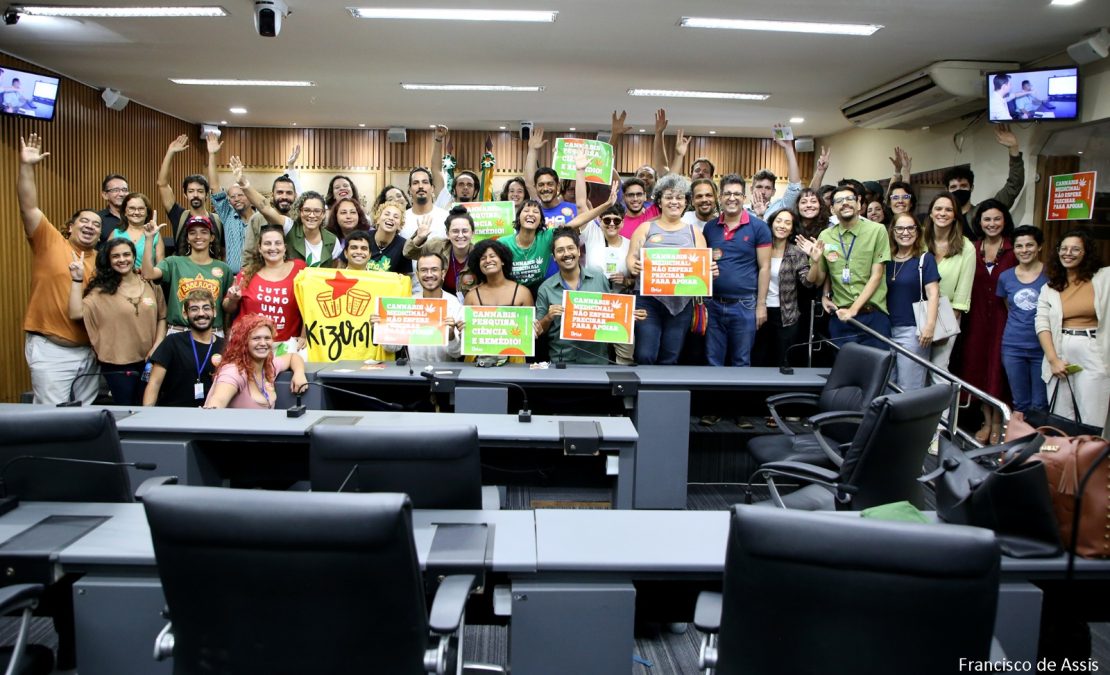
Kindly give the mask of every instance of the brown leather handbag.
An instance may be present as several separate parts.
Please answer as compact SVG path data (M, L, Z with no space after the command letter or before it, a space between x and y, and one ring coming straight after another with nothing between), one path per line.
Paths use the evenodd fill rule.
M1085 557L1110 557L1110 462L1105 461L1110 453L1110 440L1087 434L1071 436L1056 428L1045 426L1034 429L1016 412L1007 429L1007 438L1038 432L1046 437L1035 459L1045 464L1049 490L1060 529L1061 539L1067 549Z

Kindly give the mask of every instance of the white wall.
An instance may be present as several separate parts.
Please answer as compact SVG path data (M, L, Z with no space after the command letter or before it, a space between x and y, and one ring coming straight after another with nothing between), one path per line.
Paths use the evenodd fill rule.
M995 142L993 126L981 120L965 131L969 119L959 119L929 128L910 131L853 129L816 140L817 145L831 148L830 167L824 182L833 183L843 177L852 177L861 180L881 180L890 177L893 168L889 160L895 146L903 147L913 159L912 169L916 173L970 162L976 178L973 198L976 202L992 196L1005 182L1008 171L1007 150ZM1036 158L1048 137L1057 130L1110 118L1110 58L1080 69L1081 110L1079 123L1031 123L1010 125L1020 142L1025 162L1025 189L1012 209L1015 221L1019 223L1031 223L1036 183ZM1070 63L1066 57L1038 65L1043 67Z

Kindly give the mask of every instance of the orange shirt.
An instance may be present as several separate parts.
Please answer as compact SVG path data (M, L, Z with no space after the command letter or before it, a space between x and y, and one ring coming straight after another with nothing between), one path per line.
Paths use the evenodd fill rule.
M80 259L81 250L65 239L44 214L29 241L33 253L31 289L23 326L25 331L34 332L63 339L81 345L88 345L90 341L82 320L74 321L68 318L68 302L72 281L68 267L71 262ZM93 276L95 269L95 250L84 251L85 284Z
M1088 281L1075 284L1069 284L1060 294L1062 302L1063 314L1062 327L1071 329L1098 328L1098 319L1095 309L1095 301L1094 286Z

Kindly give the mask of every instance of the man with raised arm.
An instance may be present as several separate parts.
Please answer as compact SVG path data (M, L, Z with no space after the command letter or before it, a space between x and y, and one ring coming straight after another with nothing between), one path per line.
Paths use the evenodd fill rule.
M428 166L432 173L433 193L435 197L434 206L443 209L449 209L453 203L464 203L480 201L479 194L480 180L475 172L467 170L458 173L450 191L446 190L443 177L442 166L444 154L444 142L449 129L443 125L437 125L433 132L433 144L429 155Z
M786 155L788 167L788 182L785 192L780 199L772 201L776 188L777 177L769 169L763 169L755 174L752 179L750 208L757 217L764 218L766 214L772 214L782 209L793 209L797 203L802 187L800 170L798 164L793 140L784 140L774 137L774 143L784 150Z
M182 184L182 188L188 210L177 203L172 187L169 183L170 169L175 156L188 149L188 137L184 133L169 144L161 165L156 183L165 214L172 228L172 237L170 242L166 242L167 255L171 254L171 249L187 253L190 249L186 240L183 226L186 221L197 217L207 219L215 228L215 238L222 248L223 240L223 228L219 217L205 209L210 190L209 182L202 174L187 175Z
M547 142L544 137L545 131L543 126L537 126L528 141L528 149L525 160L524 177L529 196L540 203L547 228L556 228L565 225L575 219L578 213L577 205L563 200L562 183L556 171L549 166L537 168L537 153Z
M1012 207L1024 184L1024 162L1018 139L1007 124L998 124L993 127L996 141L1008 150L1009 158L1008 177L1002 188L994 195L994 199L998 200L1008 208ZM970 201L974 184L974 172L967 166L957 166L945 171L941 181L952 195L960 209L959 217L965 236L972 239L976 238L970 227L970 221L978 206Z
M415 167L410 172L408 181L410 198L412 205L404 214L404 225L399 234L407 240L411 239L415 234L422 216L431 216L429 238L446 238L445 222L448 215L447 211L435 205L434 200L433 170L422 167Z
M42 151L42 140L33 132L25 143L22 138L17 177L17 197L25 234L33 254L30 294L23 324L25 334L25 356L30 370L34 403L57 404L73 399L92 405L98 391L97 362L83 323L69 319L68 302L72 283L68 265L76 261L83 265L85 283L94 276L96 251L101 231L101 220L94 209L77 210L67 223L64 233L60 233L40 209L33 168L50 154Z

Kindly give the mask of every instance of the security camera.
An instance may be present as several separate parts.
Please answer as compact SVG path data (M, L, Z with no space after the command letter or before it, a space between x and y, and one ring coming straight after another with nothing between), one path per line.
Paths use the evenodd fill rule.
M283 19L291 13L284 0L254 0L254 16L256 29L260 36L267 37L275 37L280 33Z
M18 23L20 18L20 14L14 10L9 8L3 13L2 17L4 25L14 25Z
M520 121L520 136L523 141L527 142L530 138L535 124L531 121Z

